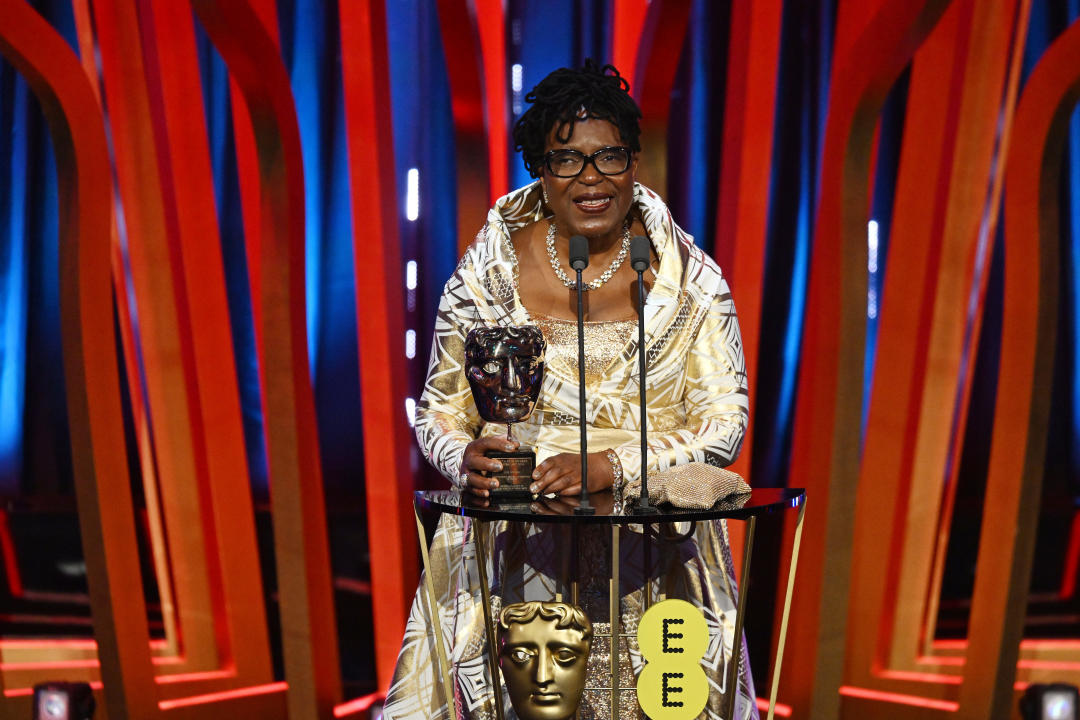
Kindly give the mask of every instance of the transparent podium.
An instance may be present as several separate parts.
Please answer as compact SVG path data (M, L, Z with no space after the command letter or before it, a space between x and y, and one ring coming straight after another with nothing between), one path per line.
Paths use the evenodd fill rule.
M431 611L440 679L451 710L454 706L455 670L450 661L436 607L427 534L421 519L422 511L462 517L470 529L464 536L478 575L486 635L483 651L489 677L501 683L496 626L500 607L523 601L563 602L582 607L593 620L594 640L589 661L592 680L584 692L599 709L591 717L640 717L634 677L646 663L638 652L636 623L653 605L667 599L686 599L696 606L708 605L700 598L723 594L729 570L710 576L697 570L692 553L710 554L727 543L725 527L717 519L745 522L742 567L739 587L746 587L750 576L755 529L759 516L797 510L775 662L772 669L768 720L773 718L805 508L805 492L801 489L757 489L721 500L710 509L689 509L661 506L658 514L634 515L632 504L620 509L609 491L590 495L595 515L575 514L578 498L544 498L516 500L488 500L452 491L416 491L414 504L425 572L422 590ZM735 606L710 614L708 606L697 608L710 617L710 632L720 627L719 649L714 648L716 673L714 707L726 719L735 717L747 595L726 589ZM493 687L495 718L501 720L508 716L502 686Z

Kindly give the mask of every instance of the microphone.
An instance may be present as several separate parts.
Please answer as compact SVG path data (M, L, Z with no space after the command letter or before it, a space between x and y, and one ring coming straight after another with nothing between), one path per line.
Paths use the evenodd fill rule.
M571 268L579 273L588 267L589 262L588 247L588 241L583 235L573 235L569 241L569 260Z
M636 272L641 273L648 269L650 258L650 247L648 239L644 236L639 236L632 237L630 250L631 258L631 266Z
M573 235L569 241L569 256L571 268L576 271L578 356L579 380L579 414L581 470L581 504L574 509L575 514L586 515L595 515L595 509L590 504L587 480L588 476L585 385L585 366L583 316L583 299L584 289L582 277L582 271L589 265L588 240L583 235Z
M636 236L631 239L631 267L638 273L638 349L640 428L641 458L641 496L632 511L636 514L655 514L659 512L658 508L650 503L648 487L647 463L646 400L646 356L644 324L645 290L643 274L650 264L650 244L645 236Z

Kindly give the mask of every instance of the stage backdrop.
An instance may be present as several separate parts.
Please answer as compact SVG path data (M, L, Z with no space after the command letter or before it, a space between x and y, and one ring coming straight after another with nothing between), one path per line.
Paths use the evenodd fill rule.
M1080 681L1080 385L1078 263L1080 252L1080 0L607 0L0 0L0 558L0 707L9 717L28 717L32 683L60 677L94 682L106 717L360 717L387 687L418 573L411 490L446 485L420 458L409 426L429 355L433 318L442 286L498 196L529 181L509 136L531 86L553 69L595 58L618 66L644 112L641 179L666 197L679 223L720 263L734 291L751 378L752 425L736 469L758 487L807 487L809 507L779 709L791 717L1008 717L1029 682ZM761 693L776 649L773 609L787 572L782 527L759 539L748 638Z

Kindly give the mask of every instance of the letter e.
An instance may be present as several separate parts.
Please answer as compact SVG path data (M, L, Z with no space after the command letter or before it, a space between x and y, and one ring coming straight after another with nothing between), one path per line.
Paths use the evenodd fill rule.
M683 653L684 649L680 647L673 647L669 646L669 639L681 639L684 637L682 633L669 632L669 625L680 625L684 623L684 620L680 618L665 618L662 622L662 651L665 653Z
M669 694L676 694L684 692L681 686L668 685L669 679L680 679L685 675L680 672L664 672L662 675L662 707L682 707L684 702L677 700L669 700Z

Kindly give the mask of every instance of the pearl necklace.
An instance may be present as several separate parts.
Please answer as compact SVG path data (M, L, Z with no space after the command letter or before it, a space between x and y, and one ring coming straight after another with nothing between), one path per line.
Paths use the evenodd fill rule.
M600 276L587 283L583 283L583 290L598 289L607 282L608 282L624 261L628 254L631 240L629 223L624 224L621 245L621 249L607 269ZM562 269L555 247L556 227L554 223L550 221L546 239L546 246L552 268L557 278L567 287L573 289L577 287L576 279L570 279Z

